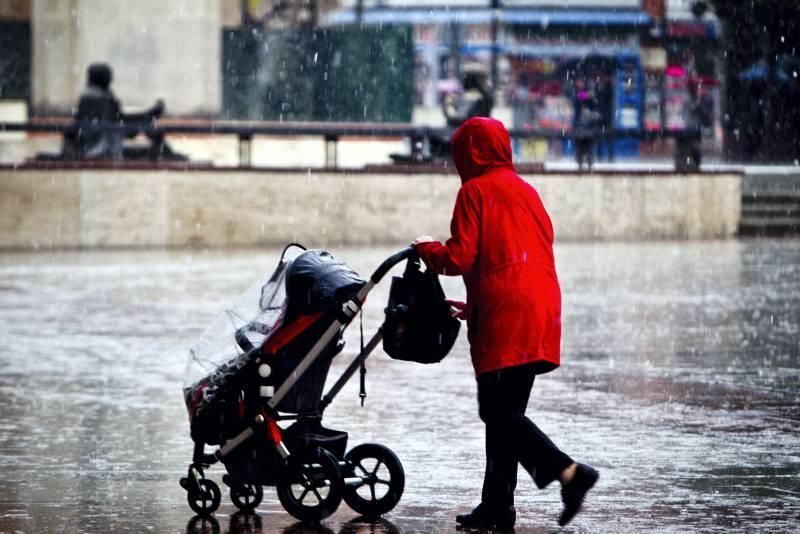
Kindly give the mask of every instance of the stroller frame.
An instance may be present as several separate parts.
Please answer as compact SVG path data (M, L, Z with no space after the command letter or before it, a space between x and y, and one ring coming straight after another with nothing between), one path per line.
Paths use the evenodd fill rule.
M392 509L399 500L404 488L404 473L399 460L390 449L378 444L357 445L341 460L321 446L312 451L294 452L287 447L278 420L321 420L324 411L382 340L382 328L378 329L321 400L318 413L304 414L280 414L277 407L330 344L353 320L361 309L368 294L394 265L417 256L413 247L407 247L392 255L383 262L353 297L343 303L340 309L334 309L331 323L303 357L293 371L270 397L262 387L260 409L249 426L225 442L213 453L205 453L205 441L195 440L193 460L180 484L187 492L187 499L191 508L200 515L209 515L219 507L222 498L219 486L205 476L205 469L224 460L258 432L264 432L284 463L277 484L279 500L289 513L303 521L318 521L332 514L343 498L357 513L375 518ZM242 511L252 512L264 496L261 483L238 483L226 475L222 481L230 486L232 502ZM237 341L250 355L261 351L261 347L255 347L243 336L236 335ZM375 484L384 484L390 486L385 496L376 498ZM315 506L304 506L304 497L312 492L319 501ZM377 473L382 464L388 470L389 480L381 479ZM357 489L369 486L371 499L358 494ZM293 493L292 484L304 488L299 499ZM377 462L373 469L364 467L363 463L368 458ZM262 362L257 355L256 363Z

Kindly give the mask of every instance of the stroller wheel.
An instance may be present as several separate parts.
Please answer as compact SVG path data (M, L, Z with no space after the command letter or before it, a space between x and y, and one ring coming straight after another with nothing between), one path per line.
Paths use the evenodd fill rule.
M377 517L393 509L399 501L404 491L405 478L403 466L397 456L388 448L379 444L362 444L352 449L345 457L349 470L343 497L345 501L353 510L366 517Z
M230 489L230 497L232 502L238 509L244 512L251 512L261 503L263 496L263 489L261 485L257 484L243 484L241 485L232 485Z
M217 510L221 501L221 494L219 486L211 480L207 479L202 479L197 482L198 488L190 488L187 493L187 500L189 505L197 514L202 516L211 514Z
M283 477L276 487L279 500L288 513L302 521L316 522L326 518L335 512L342 500L343 482L336 458L329 452L322 448L317 448L316 452L309 456L293 455L289 457Z

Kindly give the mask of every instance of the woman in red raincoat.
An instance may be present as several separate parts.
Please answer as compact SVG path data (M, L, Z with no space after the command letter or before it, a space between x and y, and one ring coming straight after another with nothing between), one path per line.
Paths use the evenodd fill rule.
M451 237L443 244L423 235L413 243L428 268L440 274L462 276L467 290L467 303L454 303L467 323L471 356L477 378L479 414L486 427L486 467L481 503L470 513L457 516L456 521L467 528L512 528L515 522L514 495L518 462L530 473L540 489L555 480L561 481L564 509L558 521L563 526L577 513L587 492L597 480L599 473L587 465L577 464L557 447L534 423L524 415L535 376L553 370L560 365L561 296L553 255L553 227L537 191L515 173L508 134L502 123L490 118L477 117L466 121L455 133L451 142L453 158L462 182L456 201L451 224Z

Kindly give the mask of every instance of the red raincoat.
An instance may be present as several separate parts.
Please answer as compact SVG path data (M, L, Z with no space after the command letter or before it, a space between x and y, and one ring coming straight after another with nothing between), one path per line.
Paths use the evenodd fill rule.
M467 120L454 134L451 144L454 162L462 180L451 223L451 237L444 244L436 242L418 244L416 248L427 267L440 274L462 275L467 291L466 315L472 360L477 375L507 367L536 362L540 372L550 371L560 365L561 309L561 293L554 265L552 224L536 190L515 173L508 134L503 124L493 119L480 117Z

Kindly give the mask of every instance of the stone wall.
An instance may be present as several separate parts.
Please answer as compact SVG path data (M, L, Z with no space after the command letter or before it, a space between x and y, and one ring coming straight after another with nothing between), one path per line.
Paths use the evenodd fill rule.
M615 239L626 240L649 239L703 239L732 237L736 234L741 214L741 174L654 174L626 175L622 173L586 176L563 174L548 174L541 177L527 177L539 191L550 213L558 239Z
M222 0L34 0L32 11L33 41L32 104L36 113L69 112L75 104L84 85L87 65L96 62L108 62L114 70L113 89L125 106L134 108L152 105L157 98L164 98L169 114L217 114L221 104L221 77L220 66L223 7Z
M459 185L457 176L438 174L413 175L304 171L174 170L49 170L0 168L0 249L136 247L219 247L281 244L295 240L314 245L345 244L406 243L424 232L446 239L453 202ZM597 175L543 174L526 177L539 191L553 219L557 240L612 239L697 239L734 237L741 212L741 176L737 174L688 175Z

